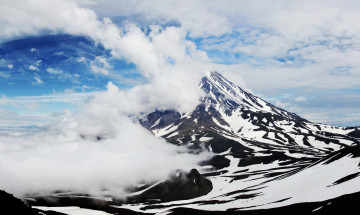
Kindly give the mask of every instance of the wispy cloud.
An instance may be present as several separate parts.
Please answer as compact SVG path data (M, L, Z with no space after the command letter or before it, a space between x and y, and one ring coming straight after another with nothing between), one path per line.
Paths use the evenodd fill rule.
M63 71L61 70L59 70L51 68L47 68L47 70L46 71L51 74L57 74L55 75L63 74Z
M7 102L16 103L36 102L40 103L57 102L70 102L68 103L84 102L96 94L96 92L91 92L77 93L73 92L71 93L59 93L46 95L38 96L27 96L7 97L3 96L2 99L6 100ZM85 89L88 86L84 86Z
M34 82L33 80L32 84L37 86L41 85L45 84L44 83L40 77L41 76L35 75L34 78Z
M108 63L108 62L106 58L101 56L97 56L93 61L92 60L90 64L91 70L95 73L105 75L109 75L109 71L107 71L113 67Z

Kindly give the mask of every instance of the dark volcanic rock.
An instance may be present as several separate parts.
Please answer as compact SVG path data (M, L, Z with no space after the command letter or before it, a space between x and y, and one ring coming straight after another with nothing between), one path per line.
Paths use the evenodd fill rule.
M20 214L33 215L38 214L37 212L28 206L24 204L21 200L16 198L12 195L7 193L4 191L0 191L0 199L1 205L0 210L0 214L4 215L9 214L15 215L17 214L22 215Z
M158 124L151 128L162 128L167 126L173 123L181 118L181 114L175 111L171 110L167 110L165 111L156 111L147 115L145 119L140 119L139 121L141 125L147 128L150 128L155 122L159 120Z
M230 160L226 158L224 157L226 156L217 155L215 156L214 157L207 161L202 162L200 165L204 166L206 165L210 165L219 170L220 169L230 166Z
M205 195L211 191L213 187L211 181L203 177L196 169L193 169L188 173L182 170L178 170L171 173L169 177L166 181L161 183L137 196L129 198L128 201L133 203L138 202L166 202L170 201L190 199L204 195Z
M19 199L15 198L14 196L10 194L0 190L0 214L3 215L37 215L41 214L46 215L66 215L64 214L52 211L43 211L31 208L31 207L27 205Z
M356 128L354 131L348 133L349 136L357 138L360 138L360 130Z

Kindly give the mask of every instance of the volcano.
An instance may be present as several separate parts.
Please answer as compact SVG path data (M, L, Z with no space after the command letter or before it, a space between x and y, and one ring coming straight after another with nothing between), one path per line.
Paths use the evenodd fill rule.
M158 137L164 139L169 143L185 147L192 153L212 152L213 156L210 160L205 160L200 163L200 168L191 170L190 173L180 170L173 171L167 180L139 186L131 192L126 200L100 200L70 196L52 196L56 206L73 205L120 214L267 214L357 214L360 210L358 203L360 199L360 160L359 129L355 127L338 127L311 122L295 114L277 107L237 86L217 72L210 72L198 85L205 92L198 105L193 111L182 113L175 110L158 110L136 119L145 128ZM36 199L28 204L55 206L44 199Z
M139 120L142 125L158 136L173 144L185 146L195 153L206 150L215 153L214 157L210 160L203 162L201 171L202 175L211 181L213 185L212 191L205 195L194 199L178 202L153 204L148 207L143 207L147 212L182 211L178 207L183 207L206 211L248 212L261 210L265 214L280 208L276 213L287 213L300 204L307 202L306 210L300 210L301 214L314 213L322 213L330 208L334 212L334 206L330 206L331 198L338 202L346 195L351 194L358 199L360 189L359 142L358 128L335 127L311 122L295 114L277 107L267 102L232 83L217 72L211 72L201 80L199 86L205 93L195 110L185 113L180 113L175 110L156 111ZM338 206L344 211L345 206Z

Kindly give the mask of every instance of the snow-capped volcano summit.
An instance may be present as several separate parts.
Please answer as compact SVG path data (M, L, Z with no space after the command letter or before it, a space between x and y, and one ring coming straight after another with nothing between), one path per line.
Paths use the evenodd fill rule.
M144 119L140 120L141 124L152 131L155 135L160 136L175 144L186 145L193 149L206 147L211 151L219 153L229 149L234 150L241 148L243 149L237 152L246 157L251 152L259 153L259 151L271 149L291 157L321 157L332 151L337 150L344 146L358 143L357 139L348 134L354 130L319 124L311 123L295 114L288 112L269 103L257 97L235 85L216 72L211 72L201 80L199 86L206 93L197 107L194 111L186 113L179 113L173 110L161 111L157 111L150 114ZM240 153L245 150L246 153Z
M220 73L213 71L203 78L200 84L201 89L206 92L207 95L204 99L204 103L208 104L217 105L226 110L229 114L233 110L240 107L245 108L252 111L258 111L270 113L277 115L282 116L286 118L297 120L305 120L293 113L288 112L273 105L237 86L223 77Z

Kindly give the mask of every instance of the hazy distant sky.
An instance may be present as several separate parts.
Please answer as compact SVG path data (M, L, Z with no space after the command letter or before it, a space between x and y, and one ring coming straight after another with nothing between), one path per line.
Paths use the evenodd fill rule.
M185 111L192 108L201 94L195 86L206 70L217 70L232 81L275 105L298 114L312 121L340 125L360 125L360 1L306 0L302 1L280 0L247 0L202 0L177 1L161 0L24 0L0 0L0 127L41 125L63 113L64 108L76 112L78 104L92 97L94 92L104 91L110 81L123 92L130 110L144 111L156 108L175 108Z

